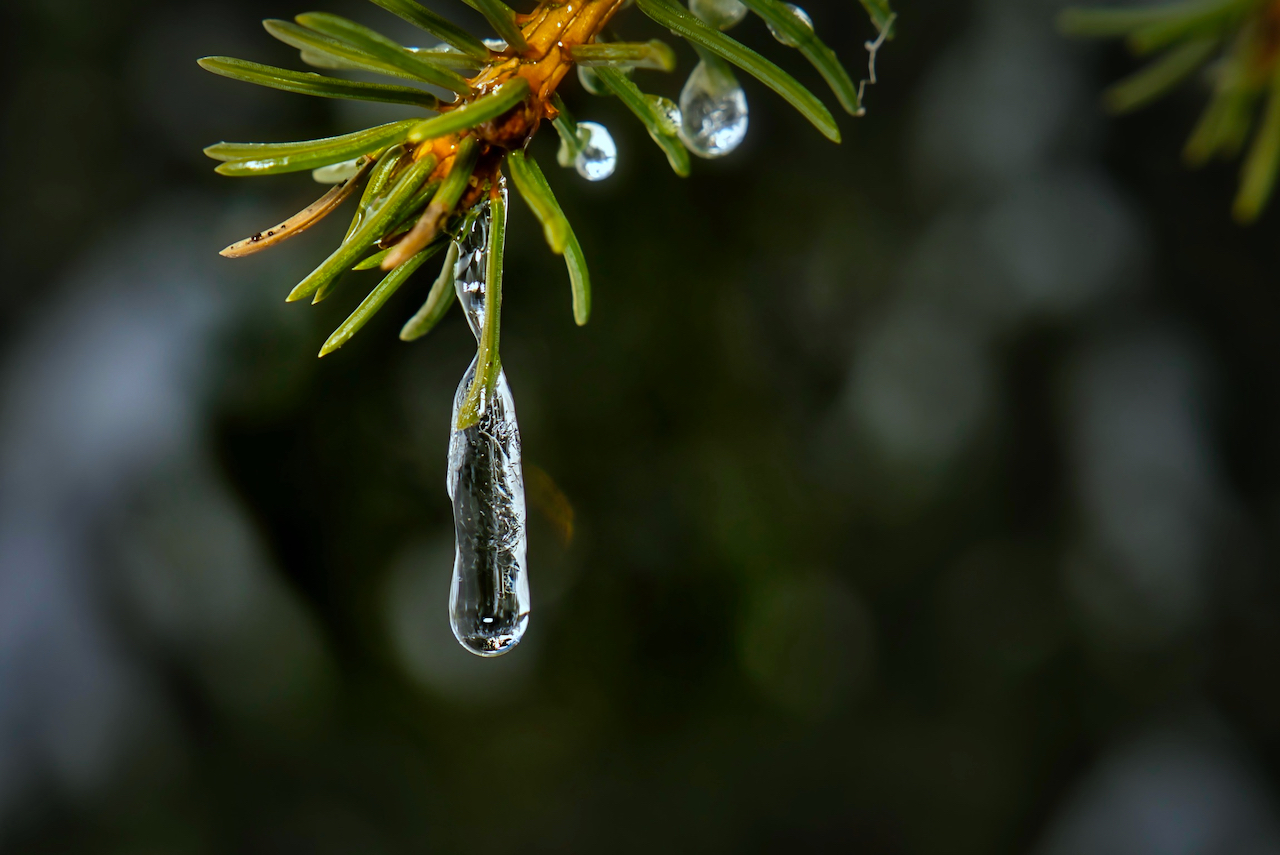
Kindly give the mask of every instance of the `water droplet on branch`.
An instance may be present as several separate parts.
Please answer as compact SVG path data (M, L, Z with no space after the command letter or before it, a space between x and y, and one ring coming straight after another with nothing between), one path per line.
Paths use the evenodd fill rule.
M612 175L616 167L617 157L616 146L608 130L603 126L597 123L586 121L577 124L581 147L573 163L579 174L591 181L601 181Z
M692 153L704 158L715 158L729 154L741 144L747 132L749 116L745 93L730 70L717 61L704 59L696 66L683 87L680 97L681 120L679 130L680 138Z
M312 171L313 180L322 184L337 184L354 177L360 172L366 156L362 155L350 160L317 168Z
M709 25L722 30L726 30L738 24L746 15L748 11L747 7L738 0L690 0L689 9L697 17Z
M482 397L477 424L457 430L457 416L477 372L478 354L459 383L454 402L448 462L447 488L454 510L456 555L450 595L450 625L455 636L465 649L480 656L495 656L507 652L520 641L528 624L530 600L526 566L526 517L519 430L512 395L504 372L500 370L492 391ZM484 324L486 307L485 277L493 209L487 201L462 238L454 275L457 296L477 341Z
M599 76L592 68L582 65L577 65L577 74L580 83L587 92L596 96L607 97L612 95L612 93L599 77Z
M814 29L811 18L803 8L791 3L786 3L785 5L800 25L812 35ZM769 29L776 40L787 47L798 47L799 42L780 30L775 28L772 23L766 22Z
M681 124L681 111L678 105L670 99L662 96L646 95L646 97L654 108L663 130L670 135L677 135Z

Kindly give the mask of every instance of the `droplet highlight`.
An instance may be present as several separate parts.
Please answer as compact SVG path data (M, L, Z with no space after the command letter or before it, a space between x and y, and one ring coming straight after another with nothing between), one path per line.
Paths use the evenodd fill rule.
M590 67L582 65L577 65L577 75L580 83L587 92L593 95L604 97L610 96L612 93L600 78L598 74Z
M362 155L353 159L316 168L312 172L313 181L323 184L337 184L348 180L354 177L359 173L366 156Z
M801 26L811 34L814 32L812 20L804 9L792 3L784 4ZM772 23L766 22L771 33L777 41L786 46L795 48L799 46L799 42L787 34L775 28Z
M738 0L689 0L689 9L697 17L710 26L722 30L726 30L741 22L748 12L747 7Z
M477 371L478 357L472 360L455 393L448 458L447 490L453 504L455 528L455 562L449 601L450 626L462 647L479 656L498 656L518 644L526 629L531 609L526 564L527 528L519 430L513 400L505 372L500 370L493 390L481 398L478 423L460 431L456 427L458 414ZM459 253L455 268L455 290L473 333L478 341L486 310L485 279L493 211L486 200L459 240Z
M584 121L577 123L580 147L574 161L575 168L580 175L590 181L601 181L612 175L615 170L617 162L617 148L611 135L605 127L595 122Z
M745 93L730 70L715 61L703 60L696 66L683 87L679 102L681 118L679 129L680 139L693 154L708 159L724 156L736 149L745 138L749 120L748 108Z
M653 107L663 130L670 135L677 135L681 124L681 111L679 106L670 99L662 96L647 95L645 96Z

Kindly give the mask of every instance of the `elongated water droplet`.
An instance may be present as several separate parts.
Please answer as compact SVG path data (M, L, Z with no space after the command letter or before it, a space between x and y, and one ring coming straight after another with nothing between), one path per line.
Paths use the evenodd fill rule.
M694 154L704 158L714 158L727 155L739 146L745 137L748 126L748 108L744 91L730 71L718 62L703 60L696 66L683 87L680 98L681 121L679 134L686 147Z
M800 25L810 33L814 31L812 20L804 9L792 3L785 4ZM774 27L772 23L766 22L770 31L778 42L789 47L797 47L799 42Z
M508 50L509 46L505 40L498 38L489 38L481 40L485 47L492 51L500 53Z
M609 131L598 123L586 121L578 123L581 148L574 161L575 167L579 174L591 181L602 181L614 173L617 161L617 149Z
M363 155L346 161L317 168L312 171L313 180L322 184L336 184L347 180L358 174L366 157Z
M689 9L697 17L709 25L725 31L737 24L747 15L748 8L738 0L689 0Z
M530 600L526 566L526 517L519 431L512 397L505 373L500 370L493 391L481 398L479 423L462 430L456 429L457 417L476 372L478 359L473 359L457 390L454 401L446 486L454 507L456 555L450 595L450 625L455 636L468 651L484 657L503 654L519 642L528 624ZM455 290L473 332L479 338L485 315L485 277L492 212L488 201L462 238L455 273Z

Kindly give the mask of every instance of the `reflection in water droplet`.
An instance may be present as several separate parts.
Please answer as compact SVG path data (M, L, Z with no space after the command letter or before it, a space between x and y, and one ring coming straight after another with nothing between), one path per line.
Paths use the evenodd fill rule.
M313 180L322 184L336 184L347 180L359 173L364 159L363 155L350 160L317 168L312 171Z
M748 10L746 6L737 0L689 0L689 9L697 17L709 25L725 31L737 24L746 16Z
M792 3L786 3L785 6L789 9L800 25L810 33L814 31L812 20L804 9ZM797 47L799 42L774 27L772 23L767 22L768 28L777 41L789 47Z
M678 133L681 123L681 112L679 107L670 99L660 96L646 95L647 99L657 112L659 121L667 134L674 135Z
M679 136L691 153L704 158L714 158L728 154L738 147L745 137L748 126L748 109L745 94L729 69L714 59L700 61L687 80L680 97L681 123Z
M530 600L526 568L526 520L519 431L512 397L505 372L500 371L494 389L481 400L479 423L463 430L452 429L449 447L447 489L454 507L456 556L450 595L450 622L454 635L467 651L483 656L497 656L518 644L528 624ZM460 241L460 252L455 268L456 293L474 334L479 338L485 315L485 272L492 211L488 201ZM457 416L478 368L474 358L456 391L451 425L456 425Z
M594 95L605 97L610 96L612 93L600 78L598 74L590 67L582 65L577 65L577 74L580 83L587 92Z
M582 147L575 159L574 165L579 174L591 181L599 181L608 178L615 170L617 159L617 151L616 146L608 130L603 126L597 123L587 121L577 123Z

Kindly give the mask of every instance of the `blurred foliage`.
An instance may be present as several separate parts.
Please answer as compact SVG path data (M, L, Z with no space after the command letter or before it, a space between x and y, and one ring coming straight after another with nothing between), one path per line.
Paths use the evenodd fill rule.
M1119 114L1147 105L1201 70L1212 83L1212 95L1183 151L1186 163L1199 167L1213 158L1235 159L1249 143L1233 208L1234 218L1243 223L1256 221L1272 195L1280 162L1280 6L1272 0L1176 0L1147 6L1118 8L1073 8L1063 11L1058 22L1065 33L1078 36L1123 37L1134 55L1160 54L1141 70L1112 86L1105 95L1106 106Z
M31 763L34 784L0 794L5 852L450 852L479 847L555 851L1018 853L1040 849L1120 744L1187 708L1210 711L1262 783L1219 800L1219 816L1273 808L1280 760L1280 693L1276 685L1280 478L1280 298L1274 209L1252 230L1235 229L1218 209L1235 176L1215 167L1180 180L1167 140L1188 121L1187 103L1171 98L1121 122L1092 124L1088 95L1126 60L1111 52L1056 55L1047 4L920 0L885 59L876 112L833 148L766 89L746 79L753 127L740 155L679 178L617 99L593 99L582 116L618 128L619 170L608 183L563 182L555 196L593 259L593 322L576 327L562 261L544 252L541 223L513 205L503 343L531 460L574 511L567 547L563 513L530 515L535 614L525 644L505 659L473 663L451 638L444 613L452 545L443 478L450 395L475 343L456 314L414 347L398 341L390 311L334 357L316 361L313 349L364 296L340 291L307 313L278 299L347 225L325 222L276 256L224 263L215 250L316 195L305 173L258 185L213 174L198 148L218 136L296 140L397 119L358 105L226 86L189 62L196 54L258 50L258 19L281 11L252 1L0 4L6 77L3 190L0 297L4 373L56 394L73 384L43 382L75 350L87 353L83 387L117 399L119 378L94 371L174 320L146 310L194 291L189 269L204 271L208 294L241 300L198 359L213 375L181 437L207 459L133 484L109 469L117 493L78 493L53 511L67 524L94 509L84 575L55 581L93 603L140 676L123 691L161 707L95 780L67 776L96 756L87 742L4 741L0 769ZM1215 521L1194 623L1175 632L1121 601L1116 632L1103 631L1076 594L1110 565L1077 548L1097 509L1079 497L1085 472L1144 465L1168 459L1146 493L1110 493L1175 561L1203 512ZM5 596L0 737L104 716L97 696L38 659L14 681L13 663L59 654L92 625L41 611L29 624L52 633L18 646L12 614L33 596ZM964 350L987 318L975 303L1012 273L976 265L989 250L1044 286L1078 286L1113 245L1149 258L1114 274L1127 287L1081 309L1021 316ZM1185 810L1165 739L1150 788L1102 799L1150 830L1139 846L1117 820L1097 825L1127 855L1162 855L1198 834L1215 790ZM1207 374L1184 405L1205 424L1143 413L1179 361L1165 355L1127 375L1093 345L1171 325ZM917 412L908 393L886 403L893 443L873 443L850 378L928 358L945 368ZM1110 469L1078 450L1080 398L1110 379L1126 445ZM1193 479L1201 460L1176 443L1184 428L1216 462L1210 481L1230 499L1218 506L1201 490L1169 525L1144 515ZM983 367L988 402L960 450L944 456L954 413L969 411L951 369ZM46 440L78 427L96 441L112 428L76 399L59 400ZM810 4L822 31L874 33L858 3ZM218 612L220 582L250 588L256 578L262 612ZM3 431L5 478L38 456ZM431 286L429 276L388 301L407 316ZM881 323L925 289L940 309ZM763 25L744 27L742 42L763 52L776 46ZM618 35L641 42L660 33L633 14ZM90 312L80 325L44 323L67 305ZM1058 209L1103 181L1103 204ZM122 317L139 319L107 347L97 335ZM786 67L810 89L823 81L797 57ZM145 301L124 299L145 274L156 287ZM556 141L542 138L531 150L546 166ZM1213 766L1195 763L1190 780L1208 787ZM87 441L76 471L103 456ZM1016 302L997 290L992 315ZM283 66L293 51L258 57Z

